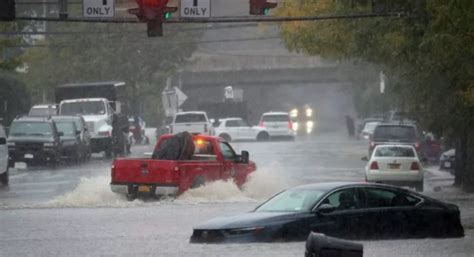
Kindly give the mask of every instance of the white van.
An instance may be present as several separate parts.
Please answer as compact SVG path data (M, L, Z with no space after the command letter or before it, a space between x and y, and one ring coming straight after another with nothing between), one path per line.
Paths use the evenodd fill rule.
M9 168L8 161L9 158L8 153L8 148L6 140L6 134L4 129L2 125L0 125L0 183L5 186L8 185L9 181L9 177L8 166Z

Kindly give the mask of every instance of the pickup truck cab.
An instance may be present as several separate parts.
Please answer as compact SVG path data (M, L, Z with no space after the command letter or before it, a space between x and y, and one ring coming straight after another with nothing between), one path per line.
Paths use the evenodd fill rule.
M127 198L133 199L140 193L146 194L150 196L176 196L191 188L195 188L203 185L206 183L219 180L227 180L231 179L239 186L244 184L249 174L256 170L256 164L249 160L248 152L242 151L241 155L237 155L229 143L221 138L217 137L199 134L194 134L193 139L195 150L191 160L160 160L145 158L140 159L122 158L115 159L112 165L111 176L111 190L114 192L127 195ZM154 149L160 149L168 139L172 137L171 133L160 137Z
M202 134L215 135L213 127L208 118L206 112L198 111L193 111L191 112L180 112L175 115L173 121L170 125L170 133L175 134L186 131L190 133L200 133Z

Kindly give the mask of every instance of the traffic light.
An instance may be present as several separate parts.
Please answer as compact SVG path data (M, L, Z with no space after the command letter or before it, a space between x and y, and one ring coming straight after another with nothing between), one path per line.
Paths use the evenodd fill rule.
M168 7L167 5L169 0L136 0L139 7L134 9L128 9L129 13L136 15L139 19L139 20L147 23L147 33L149 37L159 37L163 36L163 21L172 18L172 13L177 11L177 7Z
M250 8L250 12L249 10L250 15L268 15L270 11L270 9L275 8L277 5L277 3L267 2L267 0L249 0Z
M0 21L10 21L15 20L15 0L0 0Z

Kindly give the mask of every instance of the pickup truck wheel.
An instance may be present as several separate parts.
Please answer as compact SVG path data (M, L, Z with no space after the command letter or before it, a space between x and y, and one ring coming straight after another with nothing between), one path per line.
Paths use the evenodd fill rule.
M7 167L6 171L2 174L0 174L0 182L3 186L7 186L9 183L9 168Z
M192 181L191 189L200 188L198 187L204 186L205 182L204 178L201 176L197 176L193 178L193 183Z
M230 135L223 133L225 134L220 134L219 137L220 137L226 141L229 142L231 142L232 138L231 139Z
M268 141L270 138L269 134L266 132L260 132L257 136L257 141Z

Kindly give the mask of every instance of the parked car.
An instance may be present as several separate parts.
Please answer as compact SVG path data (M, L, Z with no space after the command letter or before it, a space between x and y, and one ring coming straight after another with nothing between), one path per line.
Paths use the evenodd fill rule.
M377 117L373 117L365 118L359 125L357 131L357 135L359 136L362 132L366 124L366 123L373 122L379 122L379 123L383 122L383 115L382 117L376 116Z
M186 131L190 133L200 133L202 134L215 135L213 127L208 118L206 112L196 111L191 112L183 112L177 113L174 117L173 121L170 125L170 133L175 134Z
M85 140L80 136L84 134L84 137L87 137L88 131L83 131L85 127L84 121L82 117L78 116L56 116L52 118L55 121L58 131L62 132L61 141L63 147L62 150L62 157L74 162L85 161L91 156L90 141L90 134L88 139Z
M8 163L9 155L8 153L7 138L4 128L1 124L0 126L0 183L4 186L8 185L9 183L9 167Z
M150 196L160 196L167 195L176 196L191 188L195 188L203 185L208 182L219 180L227 180L231 179L239 186L243 185L249 174L256 170L255 162L249 161L249 153L243 150L241 155L237 155L228 142L218 137L194 134L190 140L194 143L192 148L194 151L190 159L178 157L174 158L159 159L152 155L152 159L136 158L121 158L113 160L111 175L111 190L116 193L124 194L130 199L134 199L139 194L144 194ZM168 134L160 137L155 147L155 152L159 152L166 148L170 148L175 152L180 153L184 151L177 146L171 145L175 140L177 135Z
M194 227L190 241L194 243L242 242L262 242L288 240L305 240L310 232L322 233L329 236L353 239L415 238L436 237L461 237L465 235L460 219L460 211L458 206L440 201L399 187L381 184L340 182L303 185L291 188L277 194L250 212L232 216L215 218Z
M289 113L285 112L266 112L268 113L263 113L260 119L259 126L266 129L269 134L271 139L282 138L288 138L294 141L295 137L295 133L293 129L293 124L290 118Z
M216 135L220 137L229 142L235 140L247 140L266 141L270 139L270 136L266 129L258 126L251 126L245 121L241 118L223 118L225 119L220 119L215 128Z
M377 145L386 144L405 144L414 146L420 155L422 139L420 135L416 125L410 124L395 124L381 123L376 126L374 130L373 134L370 138L369 147L369 156L371 156L374 149ZM419 157L423 159L423 155Z
M456 152L455 149L451 149L442 153L439 160L440 164L440 170L448 171L453 174L455 169L455 156Z
M371 182L385 183L415 187L417 191L423 191L424 171L420 160L414 147L410 145L377 145L375 148L367 163L365 170L365 175L366 181ZM366 160L368 159L364 158L362 159Z
M13 120L10 127L7 140L9 155L9 166L13 167L16 162L24 162L28 164L46 163L52 165L53 167L60 163L62 150L62 145L60 138L63 134L59 132L54 121L50 118L42 117L20 117Z
M39 117L45 117L57 115L58 111L57 110L57 105L55 104L42 104L40 105L35 105L31 107L29 112L28 115L28 116Z
M372 121L368 122L365 122L365 124L362 129L360 133L357 137L360 139L361 138L368 140L372 135L374 131L376 126L381 123L378 121Z

